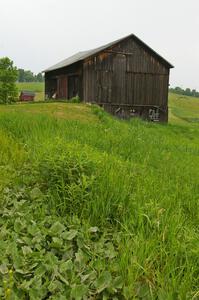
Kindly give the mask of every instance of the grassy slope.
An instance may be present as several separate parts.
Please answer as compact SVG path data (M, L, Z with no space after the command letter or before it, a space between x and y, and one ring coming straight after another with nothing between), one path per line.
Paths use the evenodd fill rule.
M0 222L1 230L0 238L3 251L0 260L0 277L6 279L6 287L1 285L0 293L6 294L10 286L19 299L25 299L28 295L33 299L44 299L47 294L50 299L82 299L84 294L87 300L89 294L92 299L113 299L113 295L119 299L197 299L198 275L197 259L198 255L198 209L199 183L198 179L199 167L199 129L196 120L199 112L197 100L192 98L188 104L183 98L181 103L171 95L171 125L150 124L136 120L129 122L115 120L99 110L88 106L72 104L24 104L0 107L0 167L0 191L2 200L0 206L2 218ZM15 273L7 274L7 267Z
M54 117L60 119L75 120L79 120L79 121L88 123L89 122L95 122L97 121L97 117L93 114L92 113L90 107L83 104L50 103L22 103L18 104L14 104L11 106L1 106L0 109L0 113L24 113L30 115L34 114L35 115L44 115L44 114L50 117Z
M178 95L170 93L169 98L170 115L169 113L170 121L169 119L170 123L177 124L182 124L188 122L195 123L199 122L199 99L197 98ZM19 91L24 90L28 90L32 91L36 93L36 97L35 100L38 101L43 101L44 99L44 83L40 83L35 82L31 83L17 83L17 88L18 86Z
M174 94L171 93L169 96L170 117L170 122L173 123L182 124L186 124L187 122L192 124L198 126L199 120L199 98L190 97Z

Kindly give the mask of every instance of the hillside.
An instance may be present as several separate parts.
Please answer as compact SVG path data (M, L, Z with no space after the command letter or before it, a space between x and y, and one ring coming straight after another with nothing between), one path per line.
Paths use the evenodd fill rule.
M199 181L199 129L198 125L199 105L196 99L179 99L174 95L170 95L170 125L164 125L144 122L139 120L121 121L115 119L96 107L82 104L52 103L21 104L0 106L0 242L1 246L0 265L0 295L4 300L15 294L15 299L133 299L198 299L198 231L199 217L198 213Z
M189 124L198 126L199 124L199 98L189 97L170 93L169 96L169 104L170 112L169 119L170 123L185 124L189 123Z
M184 96L176 94L170 93L169 96L169 122L175 124L184 124L188 123L197 124L199 121L199 98ZM35 82L31 83L17 83L17 85L19 92L22 90L28 90L32 91L36 93L36 97L35 100L38 101L43 101L44 99L44 83Z

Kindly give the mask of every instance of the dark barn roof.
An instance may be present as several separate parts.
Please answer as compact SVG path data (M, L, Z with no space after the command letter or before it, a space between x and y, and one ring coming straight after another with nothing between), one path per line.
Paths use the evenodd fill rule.
M136 36L133 34L131 34L122 38L112 42L105 45L91 50L79 52L72 56L52 66L45 70L44 71L44 72L48 72L51 71L72 65L72 64L83 60L93 56L102 51L107 49L107 48L111 47L120 42L131 37L135 40L144 48L153 55L160 61L169 68L173 68L173 65L171 64L156 52L141 40Z
M26 90L22 90L21 93L22 94L28 96L35 96L35 92Z

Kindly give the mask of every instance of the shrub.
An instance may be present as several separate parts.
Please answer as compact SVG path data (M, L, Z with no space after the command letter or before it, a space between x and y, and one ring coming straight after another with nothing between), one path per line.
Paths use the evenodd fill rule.
M16 82L18 74L17 69L17 68L13 66L13 62L7 57L5 57L0 59L0 103L10 103L17 100L18 90L17 92Z
M104 121L110 119L110 116L106 113L108 112L105 112L103 108L97 105L92 105L91 108L93 113L97 116L98 116L98 118L102 121Z
M81 101L80 102L80 97L78 95L68 100L69 103L80 103Z

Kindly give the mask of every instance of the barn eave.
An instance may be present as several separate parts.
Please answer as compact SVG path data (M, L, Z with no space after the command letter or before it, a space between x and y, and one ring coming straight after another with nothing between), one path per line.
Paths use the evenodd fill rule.
M144 48L154 56L164 65L170 69L175 67L155 51L135 35L131 34L129 35L100 47L91 50L79 52L71 56L64 60L63 60L56 64L44 70L43 73L46 73L69 66L75 63L83 61L86 59L93 58L91 57L95 56L102 51L107 50L112 47L123 41L127 39L132 38L135 40Z

